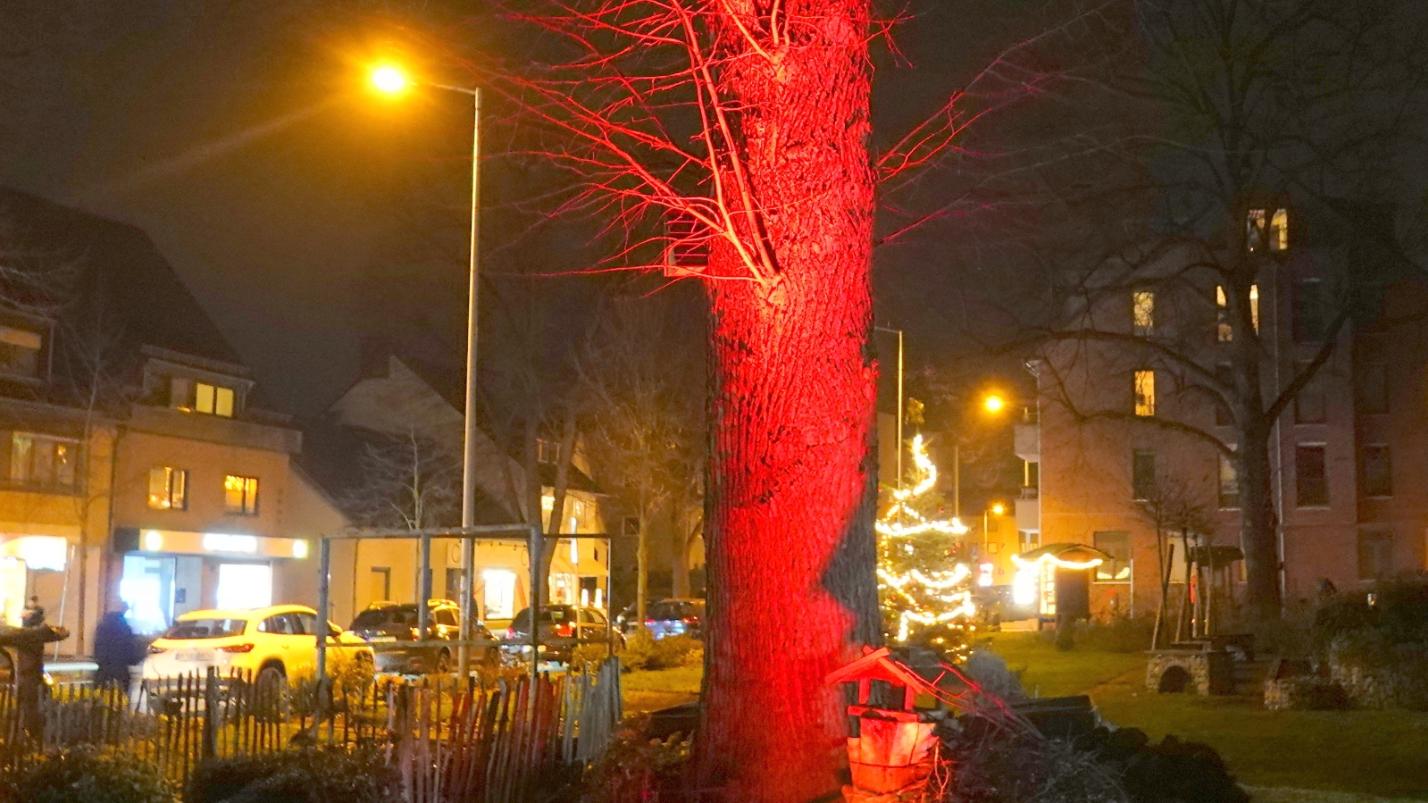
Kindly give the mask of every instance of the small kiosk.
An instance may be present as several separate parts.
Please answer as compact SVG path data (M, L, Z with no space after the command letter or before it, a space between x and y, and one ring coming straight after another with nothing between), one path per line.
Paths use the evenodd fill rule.
M1011 557L1017 569L1013 582L1013 603L1019 608L1030 609L1040 622L1054 622L1063 616L1073 619L1090 617L1090 573L1103 562L1111 559L1110 555L1092 546L1074 543L1054 543Z

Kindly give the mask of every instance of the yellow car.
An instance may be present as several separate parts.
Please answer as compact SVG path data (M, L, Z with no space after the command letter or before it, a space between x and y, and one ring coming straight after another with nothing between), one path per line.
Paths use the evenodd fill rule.
M260 688L274 688L316 675L316 640L318 621L315 610L303 605L276 605L261 608L226 610L197 610L181 614L164 634L153 642L142 668L143 680L154 681L193 674L204 675L209 667L216 668L221 679L227 682L235 672L252 677ZM336 673L352 662L358 662L369 674L373 667L373 651L362 638L326 621L328 672Z

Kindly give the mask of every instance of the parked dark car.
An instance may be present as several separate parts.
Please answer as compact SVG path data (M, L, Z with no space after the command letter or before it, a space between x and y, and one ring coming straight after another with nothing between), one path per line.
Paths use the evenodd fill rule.
M696 638L702 638L705 609L705 601L701 599L684 599L672 598L659 601L649 606L646 613L645 626L655 640L666 637L686 635Z
M608 644L612 636L610 622L603 610L591 607L558 604L540 607L539 632L542 660L568 662L575 648L583 644ZM503 649L515 655L529 656L531 613L529 608L523 608L514 617L505 634ZM616 652L624 647L624 636L616 631L613 635Z
M455 668L459 646L460 630L460 608L455 602L448 600L431 600L428 604L428 634L425 641L454 642L450 644L417 645L418 606L413 603L375 602L356 617L349 629L369 642L375 654L375 669L380 672L423 673L447 673ZM473 623L472 638L476 642L472 647L473 661L499 662L499 641L480 621Z

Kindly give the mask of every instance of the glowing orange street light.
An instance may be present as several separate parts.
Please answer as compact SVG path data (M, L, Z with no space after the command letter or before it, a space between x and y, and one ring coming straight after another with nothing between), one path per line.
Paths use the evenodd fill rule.
M1002 502L998 501L993 503L990 508L991 515L1000 516L1005 515L1006 507Z
M379 92L389 95L396 95L405 92L411 84L410 80L404 70L397 66L390 64L382 64L374 67L369 74L370 84Z
M985 395L982 402L983 409L988 413L993 414L1001 413L1006 408L1006 401L1004 397L997 393L993 392Z

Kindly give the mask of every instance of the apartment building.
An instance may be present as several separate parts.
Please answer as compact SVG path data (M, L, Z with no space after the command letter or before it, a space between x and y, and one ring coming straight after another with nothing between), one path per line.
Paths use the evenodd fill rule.
M1030 364L1037 378L1039 420L1019 427L1016 445L1036 489L1017 508L1018 528L1039 533L1041 542L1091 545L1112 557L1093 569L1092 602L1095 612L1151 613L1159 602L1161 566L1168 566L1176 600L1183 592L1185 547L1240 545L1238 462L1225 454L1237 446L1232 414L1214 384L1232 382L1228 369L1235 340L1226 293L1213 272L1194 268L1200 257L1188 248L1160 252L1152 265L1108 265L1066 301L1068 327ZM1318 359L1322 365L1293 397L1271 429L1269 454L1273 502L1278 512L1282 587L1287 605L1311 598L1325 581L1345 590L1428 569L1428 327L1425 281L1391 268L1391 257L1347 234L1327 212L1281 203L1247 208L1247 237L1263 257L1248 295L1266 406ZM1231 606L1244 575L1242 562L1221 571Z
M314 601L317 582L311 539L341 520L336 510L295 466L302 436L285 417L261 408L252 374L143 231L14 191L2 190L0 209L12 238L0 252L29 254L28 262L6 265L0 295L0 608L11 623L29 595L75 634L61 649L85 654L98 616L121 600L128 604L130 621L138 632L157 633L186 610Z

